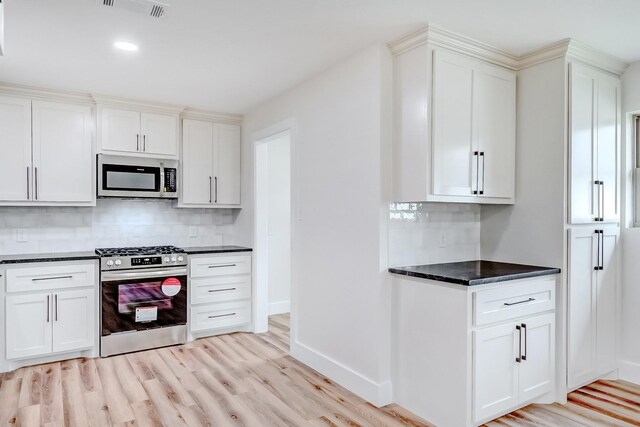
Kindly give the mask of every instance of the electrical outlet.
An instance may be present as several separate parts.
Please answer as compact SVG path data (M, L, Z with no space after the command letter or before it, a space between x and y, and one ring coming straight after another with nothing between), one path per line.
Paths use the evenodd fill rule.
M15 238L16 242L27 242L28 240L28 234L26 229L16 229L15 232Z
M443 231L441 231L439 237L439 247L442 248L446 248L446 233Z
M189 237L197 237L198 233L198 228L196 226L192 226L190 227L189 228Z

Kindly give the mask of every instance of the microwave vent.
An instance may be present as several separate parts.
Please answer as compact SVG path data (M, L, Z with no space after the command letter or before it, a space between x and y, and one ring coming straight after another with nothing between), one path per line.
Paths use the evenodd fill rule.
M143 14L153 18L163 18L167 13L168 9L168 5L156 0L96 0L104 6L112 8L125 10L139 14Z

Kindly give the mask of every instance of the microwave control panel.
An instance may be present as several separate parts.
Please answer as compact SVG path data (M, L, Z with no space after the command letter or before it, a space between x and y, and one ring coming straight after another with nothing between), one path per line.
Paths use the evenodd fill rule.
M165 178L164 182L165 186L164 191L166 192L173 193L177 192L177 168L165 168L164 170Z

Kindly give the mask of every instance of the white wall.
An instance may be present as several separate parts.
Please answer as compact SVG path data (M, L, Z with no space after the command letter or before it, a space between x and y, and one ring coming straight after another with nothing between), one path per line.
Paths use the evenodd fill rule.
M254 133L289 119L292 124L294 201L296 215L294 219L292 326L292 355L375 404L389 404L391 397L390 368L390 287L387 270L387 232L390 198L391 58L385 46L372 46L248 113L244 119L243 196L247 204L238 218L238 229L250 230L238 236L238 243L251 244L253 223L252 200Z
M622 188L626 197L622 198L625 205L623 209L623 222L621 242L622 250L622 308L621 359L620 374L622 378L633 382L640 383L640 330L638 326L640 322L640 269L640 228L631 227L633 220L633 188L631 184L634 164L633 159L634 150L630 132L623 132L624 136L623 148L625 171ZM623 76L623 129L627 130L629 114L640 112L640 62L636 62L627 69Z
M191 246L234 244L234 211L226 209L175 209L172 201L152 200L145 201L135 200L99 199L95 208L60 207L0 207L0 254L21 254L25 253L93 250L97 247L137 246L160 245ZM15 232L18 228L26 230L28 242L16 242ZM189 237L190 227L196 227L198 237Z
M269 314L286 313L290 311L291 288L291 235L290 231L291 223L291 214L290 191L291 184L290 173L290 136L288 132L276 139L266 142L267 150L267 170L268 204L267 208L268 226L268 276Z

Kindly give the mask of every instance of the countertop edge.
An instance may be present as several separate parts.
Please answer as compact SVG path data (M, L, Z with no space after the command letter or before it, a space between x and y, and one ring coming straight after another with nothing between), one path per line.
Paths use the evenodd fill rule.
M74 261L93 260L98 260L101 258L97 255L76 256L45 256L39 257L36 255L31 255L23 258L9 259L2 259L0 256L0 265L20 264L31 263L54 262Z
M474 286L523 279L550 275L561 274L561 268L548 268L550 269L521 273L517 273L506 275L485 278L466 280L443 276L422 273L404 270L401 268L390 268L387 270L391 273L405 276L437 281L465 286Z
M184 249L185 253L189 255L205 254L216 253L223 253L246 252L251 252L254 250L251 248L236 248L234 249L218 249L194 250Z

